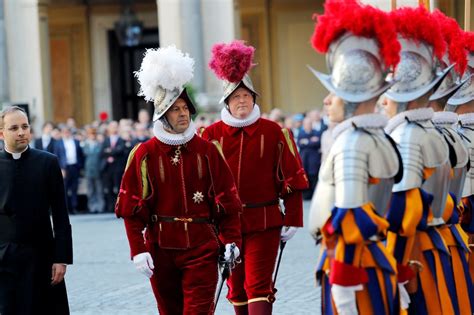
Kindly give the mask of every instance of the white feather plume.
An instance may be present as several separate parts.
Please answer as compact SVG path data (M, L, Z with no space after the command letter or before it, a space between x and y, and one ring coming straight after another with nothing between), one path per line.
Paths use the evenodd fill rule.
M194 64L194 60L189 55L182 52L173 45L164 48L152 49L147 49L144 55L140 70L134 73L138 80L140 87L139 96L144 96L145 100L153 102L158 90L163 89L169 90L180 89L193 78Z

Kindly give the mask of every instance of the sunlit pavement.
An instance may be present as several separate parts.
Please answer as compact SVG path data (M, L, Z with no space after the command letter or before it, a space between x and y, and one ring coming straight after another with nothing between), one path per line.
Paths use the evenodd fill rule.
M114 315L158 314L155 301L148 280L136 271L130 259L128 245L122 220L117 219L113 214L106 214L94 215L71 215L74 243L74 265L68 267L66 278L71 311L72 315L105 315L109 314ZM318 290L315 285L314 274L317 255L317 250L307 230L303 228L288 243L284 252L277 281L277 299L274 305L274 314L289 314L293 315L308 314L319 314L319 303ZM225 298L226 290L225 285L215 314L233 314L232 307ZM305 221L307 218L308 202L305 202Z

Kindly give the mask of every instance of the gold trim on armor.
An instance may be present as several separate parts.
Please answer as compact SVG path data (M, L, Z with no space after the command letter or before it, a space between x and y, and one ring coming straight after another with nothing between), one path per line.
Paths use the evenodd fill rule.
M293 145L293 141L291 140L291 136L289 130L285 128L282 128L282 132L285 138L290 151L293 155L294 156L296 156L295 151L295 149Z
M146 158L142 160L141 165L141 169L142 189L142 199L146 199L149 195L149 189L148 174L147 169Z
M167 105L162 103L166 96L166 90L164 89L159 88L156 93L155 95L154 104L160 114L163 111L166 106Z
M242 302L234 302L230 300L229 301L230 303L235 306L241 306L248 305L249 303L248 301Z
M225 158L222 147L221 143L220 143L216 140L212 140L211 142L215 145L223 159L225 160Z
M136 145L131 151L128 157L126 165L125 170L126 171L130 165L133 158L136 152L136 151L141 144L142 143L140 143Z
M248 300L248 304L256 302L259 302L264 301L269 303L273 303L274 299L274 297L268 296L266 297L262 297L250 299Z
M160 179L163 184L165 181L165 176L163 160L162 156L159 156L159 165Z
M197 157L197 164L198 178L201 179L202 179L203 175L202 166L202 160L200 155L198 152Z

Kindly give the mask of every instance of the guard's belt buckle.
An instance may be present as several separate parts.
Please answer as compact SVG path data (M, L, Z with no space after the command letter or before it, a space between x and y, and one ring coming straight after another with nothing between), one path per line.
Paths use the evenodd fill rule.
M152 215L151 218L151 222L155 223L158 222L158 217L155 213L155 215Z
M193 222L193 219L191 218L181 218L175 217L174 220L176 222L184 222L189 223Z

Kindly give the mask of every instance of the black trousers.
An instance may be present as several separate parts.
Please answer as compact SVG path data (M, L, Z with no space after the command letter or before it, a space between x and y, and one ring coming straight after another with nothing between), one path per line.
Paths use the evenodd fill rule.
M69 315L69 309L65 284L64 281L55 286L50 286L51 278L51 264L46 261L35 249L30 246L14 244L13 243L0 245L0 314L5 315L40 315L44 314L65 315Z
M67 165L66 171L65 186L66 193L68 197L68 206L71 212L77 211L78 200L77 202L77 195L79 179L79 174L80 170L79 165L75 164L73 165Z

